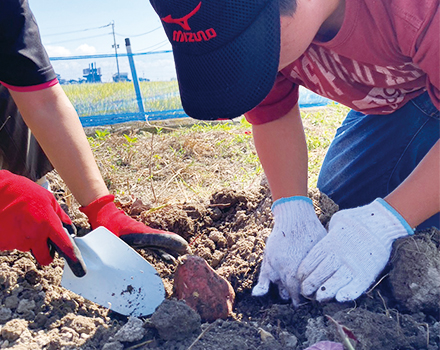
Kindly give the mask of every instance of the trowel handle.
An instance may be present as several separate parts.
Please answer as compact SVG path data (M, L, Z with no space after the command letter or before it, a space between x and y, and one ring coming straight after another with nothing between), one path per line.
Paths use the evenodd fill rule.
M73 254L66 253L66 247L58 247L49 237L47 241L51 255L54 256L55 251L67 262L75 276L80 277L84 276L87 270L83 259L80 251L74 241L74 237L76 237L76 228L72 225L67 224L63 222L63 227L66 234L72 245L73 249Z

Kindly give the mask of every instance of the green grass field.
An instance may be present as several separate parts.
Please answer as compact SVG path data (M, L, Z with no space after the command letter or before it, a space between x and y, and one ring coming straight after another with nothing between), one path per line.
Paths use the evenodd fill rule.
M80 116L102 115L109 114L118 114L138 112L136 97L134 88L132 82L122 82L118 83L103 83L91 84L63 85L63 89L74 106ZM181 105L176 81L159 81L157 82L140 82L140 89L144 104L145 111L161 111L181 109Z

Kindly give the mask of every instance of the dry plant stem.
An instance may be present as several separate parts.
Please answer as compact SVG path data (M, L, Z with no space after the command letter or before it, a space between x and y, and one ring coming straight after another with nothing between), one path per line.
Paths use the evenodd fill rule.
M354 302L354 307L353 307L346 313L349 314L353 311L357 309L357 303L355 299Z
M155 203L157 203L157 199L155 193L153 183L152 169L153 157L153 149L154 133L151 133L151 140L150 159L149 174L150 180L150 184Z
M127 350L131 350L136 349L148 344L152 343L155 340L150 340L143 342L132 346L125 349Z
M380 292L381 291L377 291L378 294L380 298L381 299L385 309L385 313L387 318L391 317L390 316L390 314L386 305L385 301Z
M205 334L211 329L214 323L211 323L194 341L187 349L187 350L191 350L194 346L203 336Z
M365 292L368 296L383 280L387 277L388 277L389 274L385 274L371 289Z
M427 347L429 347L429 341L430 335L429 324L427 323L421 323L418 325L425 327L426 327L427 333L426 331L426 335Z

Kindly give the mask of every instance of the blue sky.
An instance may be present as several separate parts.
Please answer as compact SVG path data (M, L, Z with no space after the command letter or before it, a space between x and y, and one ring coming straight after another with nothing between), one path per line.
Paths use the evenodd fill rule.
M148 0L127 0L123 1L111 0L29 0L30 7L34 14L40 29L42 41L50 57L72 56L96 54L114 54L112 28L110 23L114 22L116 42L119 46L118 53L126 53L125 38L130 38L133 53L171 50L171 46L166 37L159 19ZM86 59L62 61L51 61L56 71L64 79L77 79L82 77L82 69L88 68L89 64L94 63L101 68L103 81L110 81L112 74L117 73L117 65L116 58ZM175 77L172 53L140 56L134 56L138 76L154 80L168 80ZM119 72L130 72L129 65L127 57L118 57Z

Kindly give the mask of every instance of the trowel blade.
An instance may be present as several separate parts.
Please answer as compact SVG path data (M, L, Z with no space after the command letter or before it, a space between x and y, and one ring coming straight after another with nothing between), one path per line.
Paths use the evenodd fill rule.
M69 266L65 263L61 285L89 300L123 315L136 317L151 315L165 298L165 291L163 283L155 268L151 265L131 247L104 227L100 227L81 237L75 237L74 240L81 253L87 268L87 274L80 278L75 276Z

